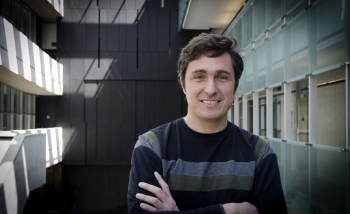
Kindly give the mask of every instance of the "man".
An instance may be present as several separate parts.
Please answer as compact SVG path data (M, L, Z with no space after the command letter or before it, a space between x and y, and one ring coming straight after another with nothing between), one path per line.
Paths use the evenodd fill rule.
M227 121L227 113L232 105L236 89L243 70L243 60L235 50L236 42L224 36L203 33L191 40L187 46L182 50L178 63L179 82L188 101L188 112L186 116L156 128L140 136L134 148L129 181L128 202L129 213L141 213L167 211L191 213L287 213L286 205L282 189L276 156L269 145L263 139L244 130Z

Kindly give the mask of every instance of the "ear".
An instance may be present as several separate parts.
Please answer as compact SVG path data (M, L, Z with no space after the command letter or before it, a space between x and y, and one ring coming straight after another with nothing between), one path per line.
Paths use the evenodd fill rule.
M184 94L186 95L186 93L184 85L184 79L183 81L182 77L180 77L179 80L181 86Z

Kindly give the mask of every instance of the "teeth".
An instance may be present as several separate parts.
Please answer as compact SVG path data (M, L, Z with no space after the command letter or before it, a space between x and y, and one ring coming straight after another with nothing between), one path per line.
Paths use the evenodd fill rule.
M203 100L203 103L208 104L214 104L219 102L217 101L215 101Z

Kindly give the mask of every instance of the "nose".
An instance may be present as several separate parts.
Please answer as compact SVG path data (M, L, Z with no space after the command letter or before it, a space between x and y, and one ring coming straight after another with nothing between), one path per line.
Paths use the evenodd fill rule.
M210 96L215 95L217 93L217 89L216 84L214 79L208 79L208 80L205 86L204 91L204 92Z

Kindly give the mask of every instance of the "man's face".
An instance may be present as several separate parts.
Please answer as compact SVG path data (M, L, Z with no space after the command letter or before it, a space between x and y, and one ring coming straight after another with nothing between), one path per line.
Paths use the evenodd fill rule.
M226 121L227 113L232 105L234 97L234 89L235 83L234 70L231 62L231 58L229 54L225 52L225 53L217 57L208 57L204 55L197 59L190 62L187 67L185 75L185 80L181 79L180 80L183 90L186 95L188 104L188 117L197 122L206 120L209 121Z

